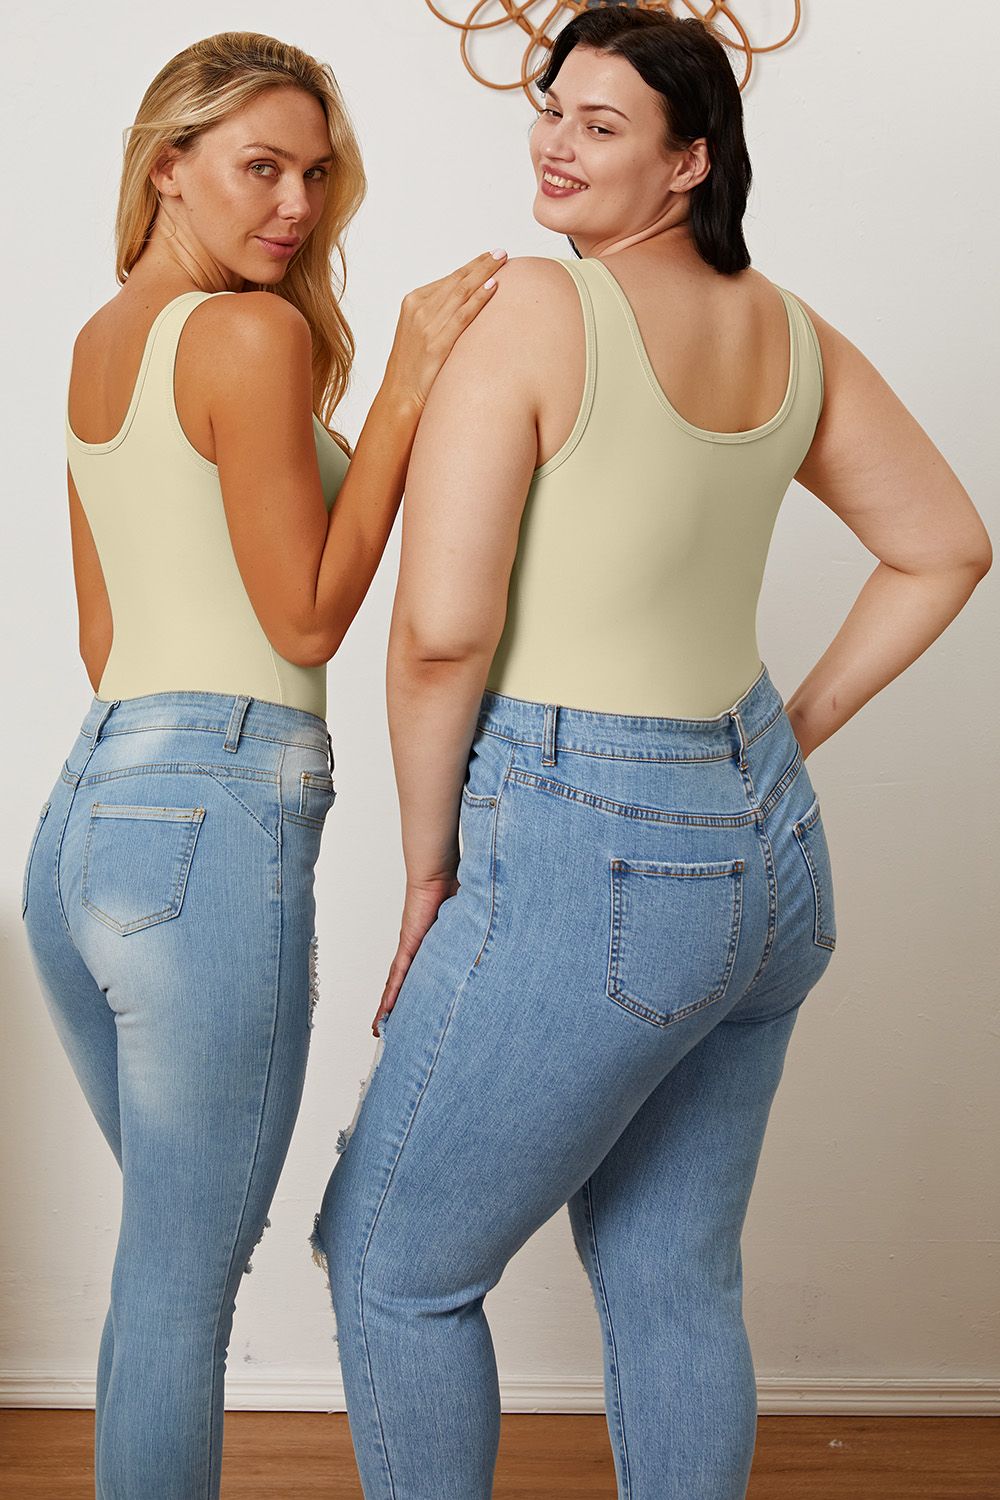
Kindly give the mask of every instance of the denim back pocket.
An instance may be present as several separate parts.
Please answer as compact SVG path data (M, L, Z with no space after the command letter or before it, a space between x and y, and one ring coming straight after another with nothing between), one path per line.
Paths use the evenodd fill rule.
M814 801L802 819L793 824L793 831L807 864L814 897L814 918L813 941L816 945L832 951L836 945L836 923L831 862L818 799Z
M28 900L29 881L32 863L39 835L50 807L50 801L46 800L41 809L29 846L23 874L22 887L21 915L23 920L26 912Z
M196 843L206 811L203 807L185 808L107 804L92 804L83 857L81 899L84 907L113 931L124 935L176 917L181 910Z
M708 1005L724 996L735 964L741 924L744 860L735 858L721 861L697 862L611 860L611 919L610 952L606 991L613 1001L655 1025L666 1026Z

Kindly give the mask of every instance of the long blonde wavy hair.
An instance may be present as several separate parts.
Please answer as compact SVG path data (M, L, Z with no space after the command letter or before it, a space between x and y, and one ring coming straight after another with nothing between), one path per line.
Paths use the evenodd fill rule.
M273 86L297 86L316 98L324 110L333 157L322 214L278 286L250 285L250 289L270 291L287 299L306 317L312 331L313 407L345 453L352 453L347 440L331 426L332 415L348 388L356 343L339 304L348 278L342 237L368 191L360 149L332 68L298 48L262 33L230 31L210 36L177 53L159 72L145 91L133 124L127 129L115 227L117 281L123 283L142 253L159 210L160 197L149 173L167 149L184 152L204 131ZM332 252L340 256L339 288L333 284Z

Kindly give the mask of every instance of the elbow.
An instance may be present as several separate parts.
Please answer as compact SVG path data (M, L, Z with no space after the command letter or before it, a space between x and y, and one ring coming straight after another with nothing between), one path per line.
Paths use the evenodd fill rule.
M298 635L287 644L289 649L281 651L283 656L294 665L306 668L325 666L335 653L340 643L339 639L335 640L327 633L312 632L314 633Z
M485 637L480 630L455 622L440 624L435 628L419 624L401 616L396 619L390 632L389 654L403 663L416 667L477 662L483 659L492 660L500 634L498 630Z

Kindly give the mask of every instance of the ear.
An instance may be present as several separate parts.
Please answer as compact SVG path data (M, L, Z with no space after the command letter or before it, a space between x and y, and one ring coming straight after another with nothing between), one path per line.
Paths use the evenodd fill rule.
M711 169L711 165L706 138L698 138L686 148L678 164L677 171L671 189L677 192L689 191L705 180Z
M149 173L150 180L162 196L180 196L181 186L174 175L182 154L174 148L165 148Z

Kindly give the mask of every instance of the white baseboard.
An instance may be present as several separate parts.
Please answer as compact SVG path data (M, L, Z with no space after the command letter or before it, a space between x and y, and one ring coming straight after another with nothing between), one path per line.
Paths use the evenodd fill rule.
M761 1415L794 1414L827 1415L1000 1415L1000 1383L983 1380L927 1380L864 1377L855 1379L761 1379L758 1383L758 1405ZM345 1410L342 1384L338 1379L279 1375L253 1377L235 1373L226 1380L226 1408L235 1411L331 1412ZM513 1379L501 1382L502 1411L513 1413L593 1413L604 1411L602 1387L598 1381L537 1381ZM44 1375L12 1372L0 1375L0 1408L93 1408L95 1396L94 1374Z

